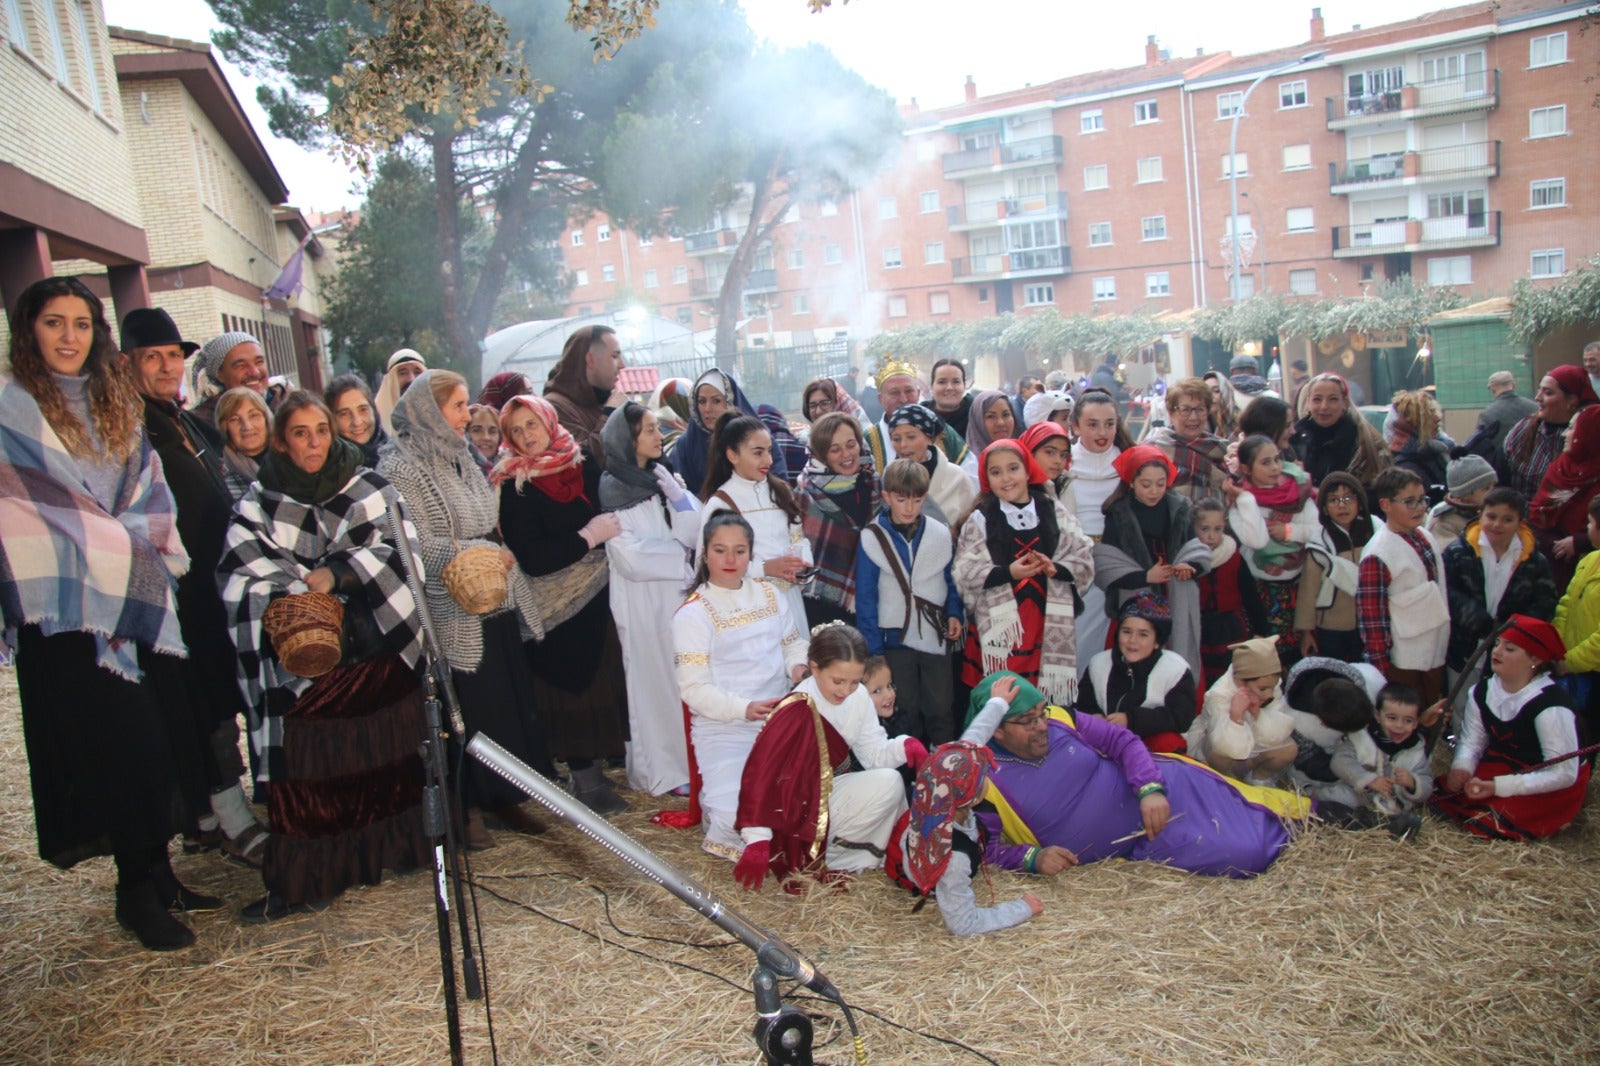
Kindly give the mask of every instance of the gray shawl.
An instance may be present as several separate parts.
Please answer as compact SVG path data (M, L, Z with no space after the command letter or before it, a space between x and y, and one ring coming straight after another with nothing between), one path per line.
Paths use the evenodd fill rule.
M653 469L658 461L653 459L645 468L638 465L635 441L625 415L628 405L624 404L610 415L601 431L601 440L604 451L604 469L599 482L600 508L606 511L621 511L651 497L661 495Z
M1169 581L1164 592L1171 604L1173 617L1171 637L1164 646L1189 662L1197 677L1201 676L1200 643L1201 605L1198 580ZM1120 579L1134 573L1144 575L1148 568L1114 545L1103 542L1094 545L1093 554L1095 583L1107 591L1107 612L1115 619L1123 603L1137 595L1141 590L1114 590L1110 587ZM1190 539L1168 560L1175 565L1185 563L1194 567L1197 577L1211 569L1212 551L1197 539Z

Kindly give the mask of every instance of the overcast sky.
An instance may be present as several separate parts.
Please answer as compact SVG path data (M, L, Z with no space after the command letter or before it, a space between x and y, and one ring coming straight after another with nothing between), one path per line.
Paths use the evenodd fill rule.
M815 41L831 49L841 61L904 102L914 97L922 108L936 108L961 101L965 78L971 74L984 95L1098 69L1133 66L1143 62L1145 38L1151 33L1175 56L1230 50L1239 55L1306 41L1312 4L1284 0L1235 0L1227 5L1180 0L856 0L812 15L804 0L746 0L747 17L760 34L786 46ZM324 153L310 152L267 134L265 116L254 103L255 84L224 62L228 76L287 184L294 206L323 211L360 204L359 178ZM205 0L103 0L110 25L206 42L217 24ZM1320 4L1329 34L1408 18L1452 5L1440 0L1323 0Z

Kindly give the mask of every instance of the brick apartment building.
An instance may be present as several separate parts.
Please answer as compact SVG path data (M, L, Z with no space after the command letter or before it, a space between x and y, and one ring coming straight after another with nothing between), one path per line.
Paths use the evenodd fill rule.
M171 313L186 337L201 342L225 330L245 330L261 339L272 373L320 389L326 360L321 323L321 292L331 261L314 235L306 241L301 291L289 301L262 302L262 293L311 231L299 212L282 206L287 189L207 45L108 27L98 0L6 0L0 7L5 43L0 46L0 91L8 103L7 119L0 127L0 293L8 306L28 283L53 274L77 275L103 296L110 296L116 319L139 306L160 306Z
M1238 170L1239 295L1265 290L1326 296L1359 294L1364 282L1402 276L1458 287L1470 297L1507 293L1517 277L1556 278L1600 248L1600 178L1592 149L1600 129L1590 77L1600 58L1600 38L1581 29L1587 4L1507 0L1452 8L1395 24L1330 34L1313 8L1307 40L1262 54L1170 57L1149 37L1143 65L1067 77L1048 84L982 97L969 77L964 103L935 111L903 106L904 132L891 166L843 202L801 205L776 231L747 284L742 343L759 348L857 339L914 322L968 320L1005 311L1179 311L1231 299L1231 170ZM645 243L599 216L567 230L560 243L573 279L568 314L592 313L642 300L669 318L705 330L742 217L737 207L704 232Z

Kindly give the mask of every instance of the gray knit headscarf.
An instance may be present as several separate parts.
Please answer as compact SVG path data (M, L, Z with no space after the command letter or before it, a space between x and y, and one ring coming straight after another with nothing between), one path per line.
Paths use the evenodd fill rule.
M218 384L222 384L219 374L226 356L236 347L245 343L260 343L256 337L251 334L240 331L229 331L212 338L201 348L199 360L207 375Z

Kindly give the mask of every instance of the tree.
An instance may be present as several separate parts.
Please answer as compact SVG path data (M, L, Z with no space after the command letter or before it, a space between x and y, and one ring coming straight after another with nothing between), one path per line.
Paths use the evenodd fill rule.
M866 180L897 144L900 122L893 100L819 46L785 50L743 47L749 31L729 25L716 48L707 49L695 62L661 68L639 111L624 117L612 129L602 152L601 204L613 219L640 233L693 232L736 208L748 216L723 275L716 302L716 352L733 352L735 327L743 312L743 292L757 257L789 210L802 203L841 198Z

